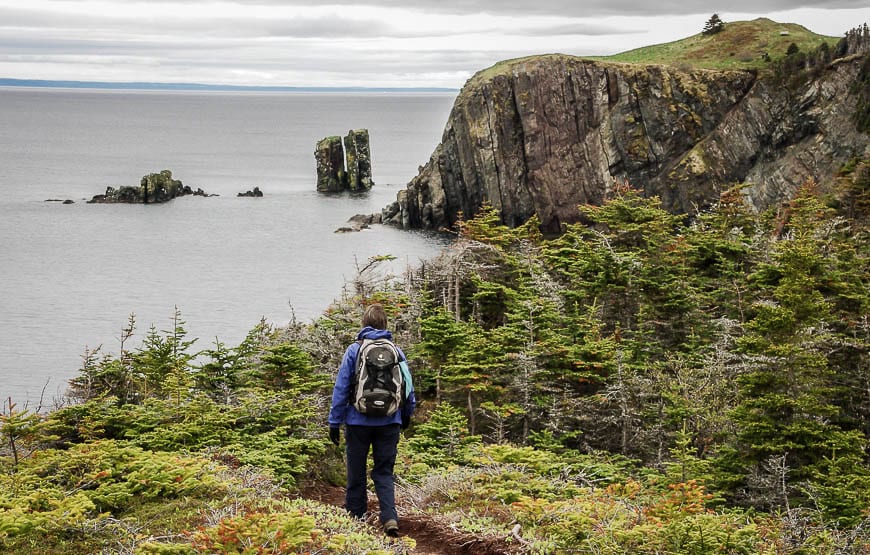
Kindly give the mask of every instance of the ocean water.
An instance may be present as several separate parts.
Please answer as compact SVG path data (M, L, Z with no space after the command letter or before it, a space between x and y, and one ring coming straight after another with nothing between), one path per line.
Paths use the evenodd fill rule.
M398 259L382 271L397 274L442 250L447 240L435 234L406 232L380 225L358 233L333 233L356 213L373 213L392 201L436 147L454 98L452 94L226 93L51 90L0 88L0 398L32 407L52 405L64 393L68 379L76 375L85 347L117 355L120 334L132 313L136 320L135 347L153 324L159 331L171 328L171 317L177 305L197 348L207 348L217 339L233 347L263 318L276 325L317 317L372 255L391 254ZM324 195L315 191L314 143L327 135L343 135L351 128L370 129L374 189L364 194ZM185 184L220 196L184 197L159 206L88 204L84 201L112 186L137 185L143 175L169 168ZM264 198L237 198L236 194L258 186ZM46 199L71 199L72 205Z

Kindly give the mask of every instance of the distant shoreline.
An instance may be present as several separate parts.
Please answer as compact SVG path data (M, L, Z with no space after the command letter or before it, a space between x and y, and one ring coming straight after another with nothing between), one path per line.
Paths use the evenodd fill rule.
M431 87L305 87L271 86L216 85L192 83L111 82L100 82L57 80L43 80L0 78L0 87L40 88L63 89L93 89L116 90L145 91L189 91L212 92L270 92L347 93L458 93L458 89Z

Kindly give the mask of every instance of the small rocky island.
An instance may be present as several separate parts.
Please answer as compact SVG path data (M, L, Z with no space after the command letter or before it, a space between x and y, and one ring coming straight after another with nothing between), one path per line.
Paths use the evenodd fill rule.
M251 190L243 192L239 192L236 197L245 197L258 198L263 197L263 192L256 186Z
M369 134L367 129L349 130L343 140L338 136L331 136L318 141L315 150L315 156L317 167L317 190L321 192L362 191L371 189L374 184L372 180Z
M173 179L171 170L162 170L164 171L143 176L138 187L133 186L107 187L105 194L95 196L87 203L129 203L152 204L163 203L178 197L191 195L196 196L217 196L206 194L200 187L195 190L185 185L179 180Z

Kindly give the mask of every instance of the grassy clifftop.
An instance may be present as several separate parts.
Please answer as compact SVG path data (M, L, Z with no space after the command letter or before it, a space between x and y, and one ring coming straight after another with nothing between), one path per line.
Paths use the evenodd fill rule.
M733 70L762 69L785 57L789 47L793 44L802 52L811 52L825 42L832 49L841 38L816 34L797 24L776 22L766 18L760 18L750 21L726 22L722 31L713 35L697 34L672 42L638 48L610 56L575 56L564 54L544 54L501 61L479 72L470 81L476 84L489 80L498 75L509 74L519 65L540 59L573 59L584 58L598 61L637 64L673 65L696 69Z
M832 48L840 38L816 34L797 24L776 22L766 18L726 23L722 31L712 35L698 34L673 42L639 48L611 56L596 59L620 62L650 64L685 64L692 67L712 69L760 69L767 65L765 54L773 61L785 57L792 42L803 52L808 52L826 42Z

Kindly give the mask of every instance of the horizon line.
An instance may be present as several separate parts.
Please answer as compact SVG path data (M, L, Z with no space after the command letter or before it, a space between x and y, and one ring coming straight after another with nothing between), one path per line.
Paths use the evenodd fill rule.
M91 81L0 78L0 87L64 88L81 89L139 90L172 91L196 91L279 92L418 92L457 93L459 89L443 87L374 87L352 86L284 86L232 85L189 83L132 82Z

